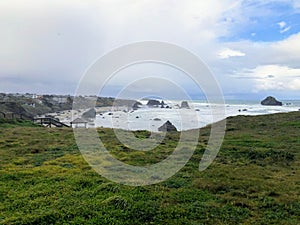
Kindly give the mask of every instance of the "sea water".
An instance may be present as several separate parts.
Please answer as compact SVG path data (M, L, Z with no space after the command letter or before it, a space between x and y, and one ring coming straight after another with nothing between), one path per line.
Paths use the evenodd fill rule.
M191 109L182 109L179 107L182 101L164 101L171 108L147 107L145 101L142 101L143 106L137 110L131 110L127 111L123 110L117 110L113 109L104 113L97 114L95 120L91 126L96 127L118 128L128 130L141 130L158 131L158 128L164 124L168 120L179 130L185 130L203 127L214 122L224 119L230 116L245 115L260 115L278 113L296 111L298 111L300 107L300 101L283 101L283 106L262 106L260 102L252 101L241 101L234 100L230 101L225 101L225 105L210 104L205 101L187 101Z

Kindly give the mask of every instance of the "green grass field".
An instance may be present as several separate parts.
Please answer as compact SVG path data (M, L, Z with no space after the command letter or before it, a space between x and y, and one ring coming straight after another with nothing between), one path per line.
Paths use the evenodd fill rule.
M198 167L209 136L209 127L200 130L199 144L190 161L174 176L159 184L139 187L132 187L114 183L98 175L84 160L76 146L72 129L64 128L47 128L34 126L29 122L8 121L0 120L0 224L142 224L300 224L300 111L292 113L251 117L241 116L228 118L226 135L222 148L212 165L205 171L199 172ZM105 145L116 158L133 165L147 165L158 162L171 153L177 143L179 133L168 134L161 145L152 151L146 152L134 151L125 147L114 136L113 129L99 129L99 134ZM147 138L150 134L144 130L134 134L139 138Z

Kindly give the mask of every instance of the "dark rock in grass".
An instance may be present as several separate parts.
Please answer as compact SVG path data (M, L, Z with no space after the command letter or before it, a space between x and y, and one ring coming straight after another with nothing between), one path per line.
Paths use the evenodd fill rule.
M96 116L96 110L93 108L90 109L82 114L82 118L90 119L91 118L95 118Z
M177 128L168 120L167 122L162 125L162 126L158 128L158 131L166 132L173 131L177 131Z
M187 101L182 101L181 104L180 108L183 108L190 109L190 108Z
M269 96L262 101L261 102L262 105L269 106L282 106L282 102L278 101L273 97L271 96Z

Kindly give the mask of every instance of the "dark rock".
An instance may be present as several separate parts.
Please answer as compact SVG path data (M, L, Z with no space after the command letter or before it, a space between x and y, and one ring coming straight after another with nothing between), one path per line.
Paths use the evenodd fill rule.
M159 118L155 118L152 120L157 121L161 121L161 119Z
M96 110L93 108L90 109L82 114L82 118L88 119L91 118L95 118L96 116Z
M262 101L261 102L262 105L271 106L282 106L282 102L278 101L273 97L272 96L268 96L267 98Z
M143 103L137 102L135 102L132 107L133 110L135 110L139 109L142 104Z
M156 106L160 106L161 105L160 101L156 100L148 100L147 105L148 106L152 106L150 107Z
M180 108L183 108L190 109L190 108L187 101L182 101L181 104Z
M167 122L162 125L162 126L158 128L158 131L166 132L173 131L177 131L177 128L168 120Z

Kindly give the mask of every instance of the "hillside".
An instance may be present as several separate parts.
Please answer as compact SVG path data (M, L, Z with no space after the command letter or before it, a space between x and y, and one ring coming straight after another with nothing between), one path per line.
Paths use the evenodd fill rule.
M209 135L209 127L201 129L198 147L189 162L174 176L159 184L140 187L131 187L113 183L94 172L82 157L76 146L72 130L65 128L54 128L34 127L29 124L22 126L18 123L10 125L4 120L0 120L0 224L141 224L299 224L300 209L300 112L250 117L242 116L228 118L226 137L218 156L210 167L202 173L197 169ZM176 145L179 133L168 134L160 146L149 152L134 151L119 143L111 129L99 129L98 133L105 145L116 158L133 165L149 165L160 161L170 154ZM139 131L134 134L141 139L150 136L148 131Z
M73 106L74 96L66 95L47 95L23 94L10 94L0 93L0 112L9 113L21 114L33 117L39 115L67 110L71 110ZM125 106L132 107L136 101L134 100L120 99L116 99L109 97L85 96L78 96L76 99L78 105L83 109L87 109L93 107L101 107L114 106Z

